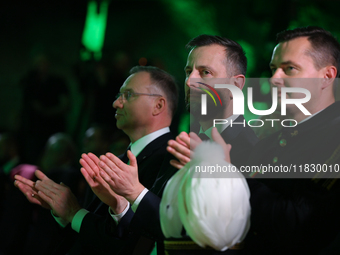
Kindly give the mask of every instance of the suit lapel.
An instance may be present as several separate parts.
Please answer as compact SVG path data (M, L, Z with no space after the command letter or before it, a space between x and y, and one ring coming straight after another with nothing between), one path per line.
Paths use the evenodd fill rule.
M172 134L170 132L165 134L164 134L151 142L141 151L137 157L137 163L139 164L144 160L151 155L169 140L173 138Z
M244 127L239 125L242 125L240 124L236 124L234 127L228 126L221 134L223 138L227 143L231 143L242 131ZM244 118L241 114L239 117L237 117L235 121L232 122L242 123L246 120Z

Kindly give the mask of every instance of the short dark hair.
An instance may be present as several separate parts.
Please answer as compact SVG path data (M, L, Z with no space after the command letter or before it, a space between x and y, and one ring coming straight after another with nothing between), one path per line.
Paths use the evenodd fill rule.
M135 66L130 70L130 74L134 74L140 72L146 72L150 74L151 79L160 90L164 92L164 95L167 100L168 103L171 116L173 117L176 111L178 103L178 89L176 81L174 77L168 73L161 69L153 66Z
M340 45L337 39L328 31L316 26L308 26L306 27L301 27L290 30L286 30L281 32L277 34L277 43L285 42L297 38L302 37L306 37L310 43L313 51L308 50L306 53L313 59L314 65L317 70L319 70L324 67L330 64L337 68L337 78L340 74L339 63L340 65Z
M234 41L230 39L224 38L220 36L215 36L203 34L192 39L187 43L186 47L189 51L196 47L207 46L216 44L225 47L226 55L226 63L227 73L231 75L235 75L240 74L246 75L247 65L247 59L244 51L241 45Z

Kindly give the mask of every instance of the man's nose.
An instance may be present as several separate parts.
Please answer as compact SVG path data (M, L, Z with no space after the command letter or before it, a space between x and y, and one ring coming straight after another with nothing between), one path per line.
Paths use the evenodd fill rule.
M185 81L185 85L190 88L193 87L197 87L195 88L199 87L199 86L198 82L200 81L200 77L198 72L197 70L195 71L195 70L193 71L187 76Z
M118 108L122 108L123 107L123 103L122 102L121 97L117 98L113 103L113 108L117 109Z
M280 68L278 68L278 70L277 68L270 79L270 81L271 85L276 86L283 86L284 84L283 74L283 70Z

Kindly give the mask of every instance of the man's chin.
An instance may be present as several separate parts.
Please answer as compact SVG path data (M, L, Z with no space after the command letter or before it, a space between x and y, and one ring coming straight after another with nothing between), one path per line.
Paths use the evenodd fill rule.
M123 126L121 122L117 121L116 124L116 126L117 128L122 130L123 128Z

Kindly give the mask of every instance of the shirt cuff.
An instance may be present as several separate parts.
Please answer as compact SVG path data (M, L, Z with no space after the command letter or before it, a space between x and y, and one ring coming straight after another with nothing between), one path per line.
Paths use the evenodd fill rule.
M119 223L119 222L127 212L130 206L130 203L128 203L125 209L119 214L114 214L113 210L109 207L109 209L108 210L110 215L117 224Z
M136 200L135 200L131 206L132 211L135 212L136 212L137 208L138 208L139 204L145 195L149 190L146 188L144 188L144 189L139 195Z
M80 209L74 216L72 220L71 225L72 229L78 233L80 232L81 225L83 220L87 213L89 213L89 211L85 209Z
M63 228L65 228L68 224L69 222L67 220L63 220L62 218L55 216L52 212L52 211L51 209L51 214L52 216L59 225Z

